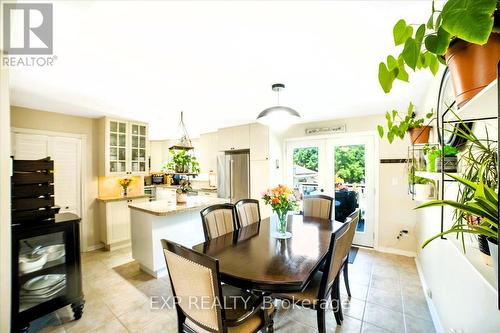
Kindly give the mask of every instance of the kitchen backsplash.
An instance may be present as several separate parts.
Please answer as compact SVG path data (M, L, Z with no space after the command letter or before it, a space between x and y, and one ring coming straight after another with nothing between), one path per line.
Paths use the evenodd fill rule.
M111 176L109 177L99 177L99 197L109 197L120 196L122 189L118 182L123 178L130 178L134 179L128 188L128 195L140 195L144 194L144 183L143 176Z

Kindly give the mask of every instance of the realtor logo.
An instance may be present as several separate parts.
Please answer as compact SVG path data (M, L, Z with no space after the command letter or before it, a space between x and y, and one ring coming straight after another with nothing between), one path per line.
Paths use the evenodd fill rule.
M5 53L11 55L41 55L52 54L53 50L53 8L52 4L44 3L29 3L15 4L3 4L3 48Z

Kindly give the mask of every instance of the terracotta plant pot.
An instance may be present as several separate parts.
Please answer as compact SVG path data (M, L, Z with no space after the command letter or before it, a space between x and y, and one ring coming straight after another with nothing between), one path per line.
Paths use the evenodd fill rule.
M423 144L428 143L430 131L432 127L430 126L422 126L418 128L413 128L408 130L410 136L410 140L412 144Z
M462 106L496 78L497 74L497 65L500 60L500 33L491 33L490 37L487 43L483 45L474 44L458 39L452 42L445 56L446 61L450 71L458 108Z

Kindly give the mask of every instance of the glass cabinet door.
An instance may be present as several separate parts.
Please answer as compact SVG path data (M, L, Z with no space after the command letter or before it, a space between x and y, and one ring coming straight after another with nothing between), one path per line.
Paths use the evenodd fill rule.
M127 138L127 125L125 122L113 121L109 121L109 172L114 173L122 173L127 171L126 165Z
M47 234L18 240L19 256L18 268L19 276L19 312L22 312L54 298L67 294L67 279L68 273L66 269L66 252L64 231L60 231Z
M145 125L131 123L131 159L131 172L146 172L146 150L147 130Z

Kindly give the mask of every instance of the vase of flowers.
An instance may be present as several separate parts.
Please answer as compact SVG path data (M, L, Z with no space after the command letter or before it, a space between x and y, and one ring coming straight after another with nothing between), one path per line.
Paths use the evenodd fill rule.
M187 197L188 193L192 191L191 183L187 180L181 180L179 184L179 186L176 191L176 199L177 203L186 203L187 201Z
M119 180L119 184L122 188L121 196L126 197L128 194L128 188L129 186L132 182L133 181L132 178L123 178Z
M297 209L297 203L292 189L284 185L278 185L278 187L272 188L263 193L262 198L266 204L270 205L273 211L277 215L278 219L276 226L276 232L272 234L274 238L284 239L291 238L292 234L287 231L287 215L289 211L293 211Z

